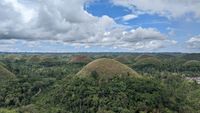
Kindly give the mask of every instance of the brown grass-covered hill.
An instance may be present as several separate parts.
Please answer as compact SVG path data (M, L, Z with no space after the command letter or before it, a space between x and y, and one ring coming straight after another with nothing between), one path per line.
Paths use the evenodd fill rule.
M1 80L9 78L14 78L16 76L14 74L9 71L1 65L0 66L0 80Z
M131 56L119 56L113 59L122 63L127 64L131 63L132 59Z
M170 59L175 58L175 55L164 53L160 53L156 54L156 57L162 59Z
M93 75L97 76L102 79L106 79L111 78L115 76L125 76L140 77L140 75L132 69L125 65L115 60L106 58L100 58L102 59L98 59L91 62L85 66L82 70L77 73L78 76L84 77L95 76Z
M135 62L136 61L146 58L150 58L154 57L154 56L143 54L144 55L140 55L135 58Z
M198 67L196 66L200 67L200 61L196 60L190 60L186 62L183 64L183 66L188 67Z
M27 61L27 62L38 63L42 61L41 57L37 56L32 56L28 58Z
M92 61L92 58L88 57L89 56L78 55L76 56L72 56L69 62L70 63L88 63Z
M158 59L154 57L149 57L141 59L140 59L136 61L135 65L151 65L158 66L162 64L162 62Z
M5 69L7 67L4 63L0 62L0 65L4 67Z
M186 54L181 57L182 58L188 60L199 60L200 62L200 53L189 53L191 54Z
M45 56L41 58L41 62L50 62L51 63L59 61L56 59L58 58L53 57Z
M3 59L10 62L14 62L20 60L20 57L16 55L8 55Z

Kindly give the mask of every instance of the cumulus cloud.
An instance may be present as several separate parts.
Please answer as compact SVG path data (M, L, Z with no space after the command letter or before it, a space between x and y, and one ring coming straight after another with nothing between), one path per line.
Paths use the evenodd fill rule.
M44 40L56 42L58 41L70 45L77 45L86 47L97 46L108 46L116 48L124 48L133 50L142 49L156 49L161 48L167 46L164 42L172 43L167 38L167 37L157 30L153 28L141 28L133 29L129 30L129 26L120 25L116 23L114 19L106 15L99 17L94 16L86 11L84 7L92 0L72 0L68 1L64 0L37 0L33 1L19 0L2 0L0 3L0 41L5 40L15 39L16 40L25 41L24 43L28 43L27 41L30 41L29 46L32 47L42 45L34 42L35 41ZM137 17L132 15L126 15L123 19L127 21Z
M172 45L176 44L176 41L172 40L170 40L164 35L157 30L153 28L142 28L140 27L136 29L132 29L128 31L120 31L122 32L117 31L116 33L109 33L111 34L105 37L114 37L112 38L105 38L108 39L113 39L118 36L115 43L114 48L125 48L131 50L143 50L141 49L150 50L154 50L159 48L163 48L169 45ZM112 36L112 34L116 34L117 32L117 36Z
M189 48L196 49L200 49L200 35L192 37L185 43L187 43Z
M99 33L101 33L115 25L114 20L108 16L96 17L90 14L84 10L84 4L90 0L76 0L70 1L56 0L52 0L38 1L34 7L29 8L24 4L16 0L3 0L0 4L1 10L0 26L1 30L0 31L0 37L6 39L14 39L37 40L39 39L44 40L61 40L66 41L83 40L89 37L94 36ZM8 1L13 1L9 3Z
M12 40L14 39L10 40L0 40L0 50L6 52L17 51L18 49L14 46L17 42L17 40Z
M122 17L123 21L127 21L137 18L138 16L133 14L130 14L126 15Z
M191 15L189 16L198 19L200 18L200 11L199 9L200 5L200 1L198 0L111 0L111 1L113 4L126 7L134 11L134 12L138 12L138 14L148 13L149 14L156 14L170 18L175 18L182 17L186 15Z

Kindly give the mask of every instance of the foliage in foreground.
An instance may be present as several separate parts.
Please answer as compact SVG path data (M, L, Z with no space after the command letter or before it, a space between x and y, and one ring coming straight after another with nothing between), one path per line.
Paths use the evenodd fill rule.
M67 112L72 113L107 113L105 112L112 113L128 113L141 112L148 113L152 112L153 113L158 112L165 113L169 112L170 113L176 112L181 113L196 113L200 112L198 107L200 104L196 104L198 98L194 97L191 98L190 93L194 90L192 86L194 85L182 80L177 79L175 76L169 76L164 82L154 79L135 79L127 77L121 77L123 78L116 77L111 79L107 81L103 81L93 78L71 78L62 82L61 85L57 84L51 92L42 96L37 103L41 106L44 111L41 112L48 111L46 112L54 111L54 113L63 113Z

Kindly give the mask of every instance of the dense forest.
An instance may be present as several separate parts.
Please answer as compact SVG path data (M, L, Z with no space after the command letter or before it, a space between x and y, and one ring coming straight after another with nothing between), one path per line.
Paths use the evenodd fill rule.
M92 53L40 54L26 54L28 53L14 54L2 53L0 56L0 113L200 113L200 54L167 53L146 53L142 54L136 53Z

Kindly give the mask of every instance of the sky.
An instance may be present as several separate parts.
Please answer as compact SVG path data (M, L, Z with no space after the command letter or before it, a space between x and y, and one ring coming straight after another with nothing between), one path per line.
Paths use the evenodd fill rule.
M0 51L3 52L175 52L200 53L200 0L0 0Z

